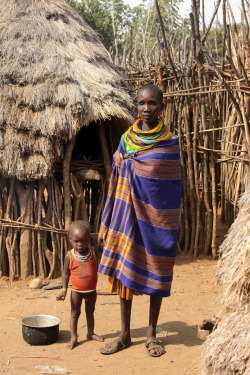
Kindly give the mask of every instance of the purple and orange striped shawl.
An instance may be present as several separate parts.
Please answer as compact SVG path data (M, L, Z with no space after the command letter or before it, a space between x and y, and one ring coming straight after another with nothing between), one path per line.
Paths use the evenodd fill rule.
M181 199L181 170L178 138L172 137L146 150L130 154L121 154L120 144L114 156L114 163L109 188L98 239L100 249L103 253L98 272L118 278L124 286L135 291L145 294L159 296L169 296L173 274L173 268L175 261L179 222L179 214Z

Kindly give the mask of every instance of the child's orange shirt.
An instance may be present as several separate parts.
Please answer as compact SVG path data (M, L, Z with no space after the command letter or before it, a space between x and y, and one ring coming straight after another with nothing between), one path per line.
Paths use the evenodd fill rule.
M70 252L70 266L69 264L70 269L72 286L72 290L79 292L90 292L96 290L97 280L97 266L96 262L95 257L91 248L89 248L89 255L84 259L86 257L78 257L75 253L73 248Z

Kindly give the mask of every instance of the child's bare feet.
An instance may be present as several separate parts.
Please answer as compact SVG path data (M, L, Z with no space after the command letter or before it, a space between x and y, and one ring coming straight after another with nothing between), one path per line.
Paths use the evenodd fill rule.
M71 350L74 349L78 342L77 341L77 337L71 337L71 339L69 343L68 343L66 347Z
M93 340L101 342L105 341L103 339L103 338L98 335L94 333L92 334L88 333L86 337L87 337L88 340Z

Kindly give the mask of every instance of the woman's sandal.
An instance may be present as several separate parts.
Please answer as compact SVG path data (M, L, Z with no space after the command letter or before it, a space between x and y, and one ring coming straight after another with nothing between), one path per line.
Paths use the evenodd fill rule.
M125 349L132 345L132 342L124 343L123 339L120 337L117 338L117 339L112 342L106 345L112 350L108 350L104 348L102 348L100 349L100 353L104 355L108 355L116 353Z
M147 352L150 356L155 357L159 357L165 353L165 349L163 348L161 344L155 337L152 337L148 339L145 344ZM162 353L153 353L151 352L153 349L157 349L160 348L164 350Z

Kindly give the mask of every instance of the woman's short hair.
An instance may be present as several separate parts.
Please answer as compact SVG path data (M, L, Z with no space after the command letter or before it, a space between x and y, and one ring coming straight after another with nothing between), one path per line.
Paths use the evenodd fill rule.
M157 86L151 83L149 83L143 86L138 90L138 95L137 95L138 97L140 93L146 89L150 89L150 90L154 91L158 98L161 103L163 102L163 93L161 89Z

